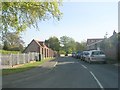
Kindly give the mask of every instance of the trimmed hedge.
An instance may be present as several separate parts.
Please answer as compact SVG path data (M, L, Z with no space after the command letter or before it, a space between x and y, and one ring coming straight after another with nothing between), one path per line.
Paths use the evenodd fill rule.
M17 54L22 52L19 51L12 51L0 50L0 53L3 54Z

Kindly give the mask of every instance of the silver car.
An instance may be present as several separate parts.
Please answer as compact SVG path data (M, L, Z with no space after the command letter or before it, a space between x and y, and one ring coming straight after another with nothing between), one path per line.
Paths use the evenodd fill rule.
M88 51L83 51L81 56L81 60L83 60L84 61L86 56L89 54Z
M93 62L102 62L106 63L106 58L105 60L106 56L103 51L99 50L90 50L89 52L88 50L88 54L85 58L85 62L86 61L90 63Z

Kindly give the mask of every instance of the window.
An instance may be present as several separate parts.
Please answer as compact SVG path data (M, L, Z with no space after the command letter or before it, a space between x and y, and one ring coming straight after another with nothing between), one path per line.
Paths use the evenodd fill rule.
M93 50L92 55L98 55L99 53L99 51L94 51Z
M100 54L104 54L104 52L100 51Z
M92 55L96 55L105 54L101 51L94 51L93 50Z
M83 53L86 55L89 55L89 53L87 52Z

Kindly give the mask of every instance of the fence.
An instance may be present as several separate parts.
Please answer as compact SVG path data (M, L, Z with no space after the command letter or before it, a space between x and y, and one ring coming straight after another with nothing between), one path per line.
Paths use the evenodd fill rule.
M36 52L32 53L28 53L18 54L20 53L16 54L4 55L0 55L1 56L1 60L0 61L2 62L0 62L2 66L3 67L7 66L8 67L13 67L15 65L23 64L28 63L32 61L40 60L39 59L39 53L34 53Z

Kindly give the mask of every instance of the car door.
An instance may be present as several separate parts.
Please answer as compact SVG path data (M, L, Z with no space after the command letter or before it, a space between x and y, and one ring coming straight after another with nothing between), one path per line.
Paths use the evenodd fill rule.
M86 52L85 55L85 61L89 61L90 56L90 52Z
M104 59L103 58L105 57L104 53L103 55L101 51L95 51L94 54L94 59L97 61L103 61Z
M100 61L104 61L105 59L105 54L101 51L99 51L99 58L98 56L99 60Z
M99 52L97 51L93 51L91 55L91 59L94 61L99 61Z

